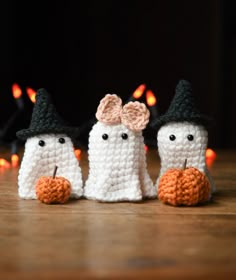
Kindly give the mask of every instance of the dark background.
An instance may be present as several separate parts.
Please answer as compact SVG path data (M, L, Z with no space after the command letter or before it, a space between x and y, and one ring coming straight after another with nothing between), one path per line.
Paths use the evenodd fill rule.
M107 93L117 93L125 102L139 84L144 83L153 90L158 99L158 109L161 114L165 112L174 94L175 87L179 79L187 79L192 82L193 90L199 109L204 113L214 118L215 124L210 128L209 146L219 148L229 148L236 147L236 98L235 94L236 84L234 77L236 69L236 33L235 0L195 0L111 1L12 1L0 1L0 32L1 36L0 51L0 125L2 126L15 110L16 106L11 94L11 86L15 81L24 89L29 86L35 89L44 87L50 92L59 113L73 125L81 125L93 117L100 99ZM26 100L28 108L18 121L16 128L27 127L33 105Z

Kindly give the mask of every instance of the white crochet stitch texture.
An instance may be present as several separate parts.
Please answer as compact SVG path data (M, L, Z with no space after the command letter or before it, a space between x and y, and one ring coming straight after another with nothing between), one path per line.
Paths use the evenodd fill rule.
M161 164L161 168L159 177L157 181L157 187L158 189L159 179L168 169L173 168L183 168L184 163L187 158L187 167L194 167L206 174L208 178L213 192L215 188L213 181L209 173L206 165L205 154L207 146L208 140L208 133L206 129L201 125L197 125L187 122L171 122L162 126L158 132L157 137L158 151L160 156ZM172 139L175 137L175 140L170 140ZM190 135L193 135L193 140L192 137Z
M58 166L57 172L56 176L61 176L69 180L71 184L71 193L70 197L77 198L81 197L83 193L82 182L82 176L78 161L75 156L71 139L67 136L63 134L44 134L42 135L38 135L27 139L25 146L25 150L20 169L19 171L18 182L19 187L18 192L20 197L26 199L36 199L36 195L35 188L37 180L42 176L52 176L55 166ZM63 138L65 139L65 143L60 143L58 139ZM44 146L39 145L40 140L45 142Z
M97 122L93 127L90 133L89 140L89 149L88 153L89 157L89 175L84 188L84 194L86 198L107 202L124 201L138 201L145 197L148 198L155 198L157 194L157 191L147 171L146 164L146 157L144 147L144 142L142 132L134 132L130 130L122 124L111 125L107 125L100 122ZM122 139L122 134L127 134L127 139ZM103 139L104 135L108 135L107 139Z

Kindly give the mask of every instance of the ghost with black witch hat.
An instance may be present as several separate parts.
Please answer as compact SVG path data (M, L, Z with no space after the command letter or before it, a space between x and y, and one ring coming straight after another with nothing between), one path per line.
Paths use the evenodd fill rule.
M206 165L205 153L206 151L208 140L208 133L206 127L208 126L210 118L200 113L195 106L191 85L187 80L180 80L176 88L176 92L167 112L161 116L154 122L154 126L158 129L157 137L158 149L161 161L161 168L159 177L157 181L157 187L158 189L159 179L169 168L183 168L183 164L187 159L187 166L196 168L207 176L211 186L211 191L214 191L215 187Z
M20 197L26 199L36 199L36 193L35 188L37 180L42 176L52 176L55 166L58 166L57 175L66 178L71 183L71 192L70 197L79 198L83 194L81 170L74 153L72 140L76 135L77 130L74 128L66 126L63 121L58 115L49 95L45 89L41 89L37 91L36 98L36 102L33 111L30 127L17 132L17 136L21 139L26 141L24 154L19 172L18 181L19 188L18 191Z

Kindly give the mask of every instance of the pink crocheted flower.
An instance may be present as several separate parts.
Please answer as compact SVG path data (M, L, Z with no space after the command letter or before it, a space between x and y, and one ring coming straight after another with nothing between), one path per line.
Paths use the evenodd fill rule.
M96 118L101 122L108 125L117 124L121 122L120 115L121 115L122 107L122 101L117 95L113 94L107 94L100 102L99 106L98 106L96 114Z
M145 104L141 103L136 101L137 102L129 102L128 104L124 105L121 116L121 120L124 125L129 129L136 132L143 130L146 126L149 120L150 114L150 113Z

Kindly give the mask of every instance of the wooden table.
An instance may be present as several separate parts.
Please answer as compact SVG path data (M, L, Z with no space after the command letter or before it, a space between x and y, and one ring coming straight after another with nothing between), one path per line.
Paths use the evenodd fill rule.
M195 207L173 207L165 205L156 200L139 203L118 203L108 204L85 200L73 201L64 205L46 205L36 201L19 199L17 192L17 169L0 170L0 279L82 279L86 278L109 279L203 279L236 279L236 151L218 151L218 156L211 171L216 183L217 191L212 202L208 205ZM155 151L148 151L148 170L155 181L159 170L159 160ZM84 154L81 161L84 179L87 175L87 158Z

